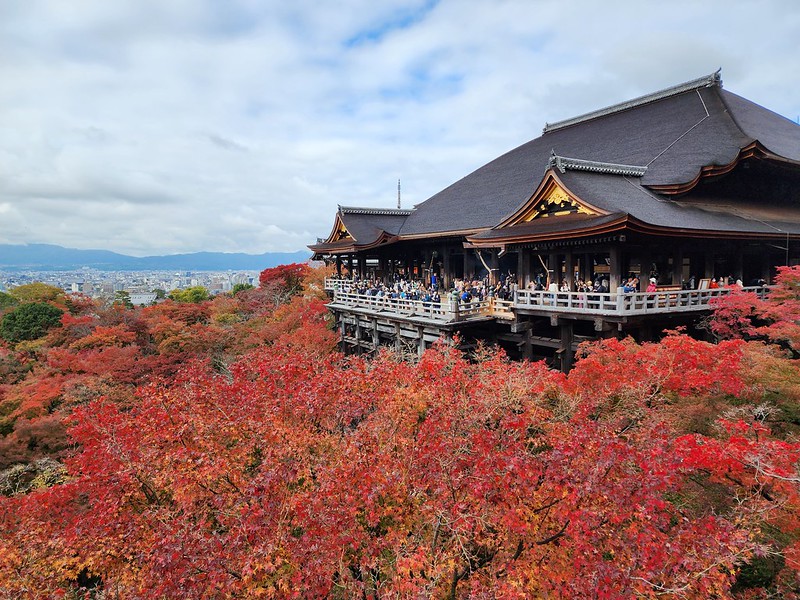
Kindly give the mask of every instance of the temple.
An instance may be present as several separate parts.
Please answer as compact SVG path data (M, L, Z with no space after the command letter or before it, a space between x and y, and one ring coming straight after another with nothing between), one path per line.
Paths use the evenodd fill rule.
M667 327L692 326L708 312L711 299L729 292L729 281L761 290L773 280L777 265L798 264L800 228L800 125L724 89L718 73L560 122L546 124L541 136L497 158L409 210L339 207L330 236L310 246L315 258L336 264L338 278L328 284L344 345L363 351L385 344L415 344L418 349L442 336L467 343L482 339L505 346L511 355L548 358L567 370L580 340L629 334L641 340L651 339ZM364 294L352 280L385 282L421 281L442 291L438 301L402 298L392 294ZM511 289L502 299L490 294L466 303L447 293L453 286L480 280L488 291L502 283Z

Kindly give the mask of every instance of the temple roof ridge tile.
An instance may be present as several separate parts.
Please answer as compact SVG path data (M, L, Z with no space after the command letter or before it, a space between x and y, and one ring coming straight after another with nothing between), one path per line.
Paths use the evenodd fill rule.
M406 216L410 215L414 209L373 208L369 207L363 207L343 206L339 205L338 209L341 214L354 214L377 215Z
M543 129L544 134L580 123L623 111L693 90L715 86L722 87L721 68L709 75L648 94L574 117L552 123L546 123Z
M567 169L571 170L584 171L598 173L637 177L641 177L647 172L647 166L639 166L588 160L559 156L552 150L547 167L549 169L556 168L563 174Z

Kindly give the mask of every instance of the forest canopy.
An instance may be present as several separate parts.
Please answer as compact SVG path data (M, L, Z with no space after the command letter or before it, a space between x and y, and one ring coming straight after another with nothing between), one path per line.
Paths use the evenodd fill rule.
M4 308L5 316L42 302L60 312L57 321L34 339L6 339L0 353L0 591L1 597L241 598L351 597L532 598L792 598L799 590L800 378L800 268L785 268L766 301L740 292L720 301L709 323L715 344L672 331L660 343L638 344L629 338L582 345L574 368L567 376L538 363L508 361L499 349L480 347L468 357L443 342L416 358L385 351L371 358L338 354L320 286L324 271L291 265L262 273L260 287L218 297L168 300L150 307L102 306L86 298L25 298Z

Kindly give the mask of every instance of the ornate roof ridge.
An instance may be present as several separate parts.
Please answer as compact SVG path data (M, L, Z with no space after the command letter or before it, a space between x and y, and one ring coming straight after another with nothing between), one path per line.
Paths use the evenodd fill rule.
M377 215L406 216L410 215L413 211L413 209L396 209L382 208L360 207L343 206L339 205L338 209L341 214L354 214Z
M571 118L553 123L546 123L543 129L544 134L580 123L640 106L689 91L707 87L722 86L721 68L715 72L706 76L632 99Z
M553 150L548 163L548 169L556 168L563 174L567 169L572 170L586 171L598 173L619 175L637 177L641 177L647 172L647 166L642 166L628 165L595 161L557 156Z

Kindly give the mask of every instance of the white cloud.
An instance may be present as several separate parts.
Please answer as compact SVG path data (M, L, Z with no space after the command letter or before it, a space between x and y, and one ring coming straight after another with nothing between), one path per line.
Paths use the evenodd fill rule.
M750 3L673 1L669 3L499 0L385 1L312 2L159 0L31 0L0 4L0 174L0 241L56 243L76 247L100 247L138 255L205 250L259 252L300 249L329 232L336 205L394 206L398 176L402 181L404 206L416 204L505 151L538 135L546 121L555 121L722 69L725 87L793 119L800 115L800 105L791 76L800 71L800 15L791 0Z

